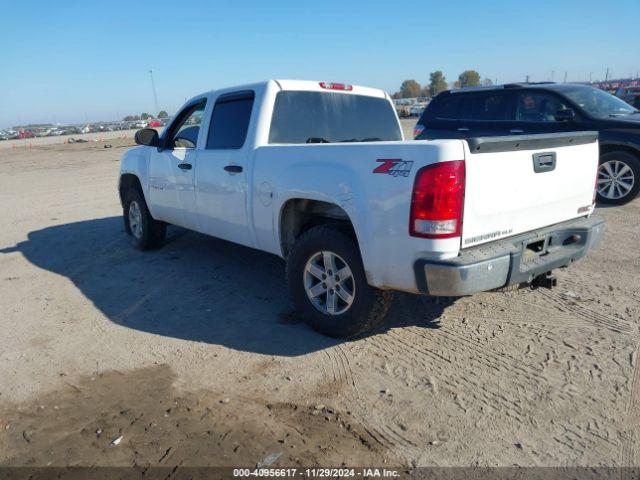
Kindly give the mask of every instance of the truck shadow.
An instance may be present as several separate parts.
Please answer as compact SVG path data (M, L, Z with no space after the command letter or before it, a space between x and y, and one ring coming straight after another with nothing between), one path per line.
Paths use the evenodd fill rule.
M28 234L28 239L15 246L0 250L0 254L19 252L35 266L68 278L108 319L121 326L145 332L192 341L220 344L234 349L272 355L295 356L332 346L340 342L316 333L299 320L292 311L284 278L284 262L275 256L206 236L171 227L166 245L161 250L142 252L132 249L119 217L109 217L48 227ZM384 326L371 334L378 334L390 328L412 325L438 329L438 317L451 302L410 295L398 295ZM53 292L41 292L54 298Z

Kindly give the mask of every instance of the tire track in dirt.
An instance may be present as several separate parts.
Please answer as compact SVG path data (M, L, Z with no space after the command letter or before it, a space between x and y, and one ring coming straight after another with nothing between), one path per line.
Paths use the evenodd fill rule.
M389 425L377 423L369 413L385 408L383 404L378 406L379 398L376 402L372 409L371 398L363 398L358 387L358 371L354 372L352 364L354 360L362 351L361 345L356 345L355 349L350 348L351 345L338 344L338 345L322 350L323 364L328 364L328 368L323 366L325 374L320 388L318 392L319 396L327 396L333 401L337 401L336 395L346 397L346 402L351 405L349 411L355 421L362 425L364 430L371 440L381 447L405 458L413 458L417 455L416 444L404 436L396 429Z
M445 349L453 354L468 357L469 365L478 366L483 369L494 370L497 375L505 375L509 378L517 378L515 386L525 390L530 390L534 386L541 383L546 383L546 379L541 375L537 374L533 375L526 370L519 367L516 360L512 358L513 364L492 349L490 345L483 345L478 342L474 343L470 338L466 338L462 335L457 335L452 332L441 330L438 334L437 342L442 344ZM416 332L415 336L419 338L424 337ZM455 332L458 333L463 333L463 329Z
M591 323L599 327L607 329L616 333L620 333L627 334L632 332L633 328L632 324L598 312L591 309L583 305L568 300L560 294L557 293L552 290L544 290L540 289L537 293L545 299L555 305L557 309L563 312L574 315Z
M456 393L463 389L470 396L480 404L495 412L512 417L521 423L525 422L524 414L516 401L506 397L502 389L490 387L486 381L478 381L474 376L473 369L465 369L463 373L452 368L452 360L421 346L411 344L390 331L382 340L370 339L370 345L391 363L400 363L405 367L405 371L412 371L419 367L423 369L437 379L439 383L448 387L452 392ZM399 378L407 383L408 378ZM405 359L410 353L410 358ZM469 373L468 377L465 373Z
M325 349L321 352L327 357L328 361L329 366L330 365L331 369L332 379L329 379L334 383L338 383L340 377L339 374L336 369L333 356L329 353L331 349Z
M464 378L464 372L451 372L451 360L437 353L407 344L407 340L403 338L406 328L398 334L390 332L383 336L371 337L366 339L369 351L384 359L386 364L392 365L393 377L409 385L415 381L410 372L421 371L428 375L434 391L444 388L457 398L459 392L464 388L464 394L468 396L471 402L482 404L496 415L505 415L514 419L520 423L524 423L525 419L518 405L510 399L500 395L495 389L486 387L482 382ZM368 433L382 445L408 460L418 458L424 454L425 446L408 436L393 413L393 408L382 403L379 399L372 410L385 412L383 420L361 417L361 423L368 425ZM384 375L389 375L389 371L382 369ZM418 342L426 339L419 336ZM416 341L409 338L409 342Z
M344 377L347 383L354 389L356 396L359 396L359 393L355 378L349 357L348 353L345 348L342 344L338 344L335 348L336 348L337 357L341 365L342 370L344 373Z
M531 382L536 382L547 381L542 374L542 369L522 363L521 358L517 358L505 352L497 352L487 345L480 342L472 337L454 334L445 330L441 330L439 334L443 335L439 338L446 343L454 344L454 348L459 348L464 347L463 350L472 351L476 356L484 358L488 364L495 364L506 370L506 372L521 375ZM459 330L455 333L463 332L463 330ZM419 338L424 336L418 334Z
M638 362L638 356L640 353L640 341L636 346L629 359L630 365L633 369L633 374L631 382L631 391L626 410L626 415L627 419L626 424L630 426L624 433L622 441L621 458L621 465L624 467L632 467L640 464L640 460L637 449L637 426L640 425L640 362ZM626 480L631 478L631 472L623 471L623 478Z
M452 356L459 355L463 357L467 363L465 365L466 368L464 372L454 369L454 377L459 385L461 383L470 384L475 388L479 388L495 401L499 402L506 408L510 410L524 421L522 417L523 413L518 401L507 397L504 390L497 386L489 388L486 379L480 379L476 372L496 371L495 376L510 372L502 370L490 359L483 355L480 355L478 349L469 355L469 351L461 350L453 343L440 344L446 334L442 330L437 332L432 340L433 344L443 348ZM400 341L402 345L407 346L412 344L416 345L416 350L427 355L432 351L424 347L424 342L419 342L409 341L397 335L396 340ZM513 381L515 386L525 390L531 390L538 382L536 379L528 384L521 382L521 376L507 375ZM449 364L457 363L458 359L449 360ZM413 335L420 338L420 335Z
M573 452L581 456L588 452L591 454L596 453L601 456L611 456L602 451L602 447L608 447L611 451L615 451L619 449L620 445L605 437L589 430L586 430L578 425L566 422L559 425L563 430L562 434L554 437L555 440L569 448Z

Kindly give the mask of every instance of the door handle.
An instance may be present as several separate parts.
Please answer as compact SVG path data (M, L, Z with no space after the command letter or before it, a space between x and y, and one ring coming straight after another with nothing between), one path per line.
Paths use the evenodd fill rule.
M243 171L243 167L238 165L228 165L224 167L224 170L231 173L239 173Z
M511 128L510 133L518 134L523 133L525 132L521 129L512 129Z
M190 170L192 169L192 165L188 163L179 163L177 167L183 170Z
M543 153L537 153L533 154L533 160L534 172L538 173L551 171L555 169L556 163L556 152L545 152Z

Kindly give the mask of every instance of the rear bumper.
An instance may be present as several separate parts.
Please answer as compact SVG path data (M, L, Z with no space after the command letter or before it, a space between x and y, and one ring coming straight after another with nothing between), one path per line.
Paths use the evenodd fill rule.
M462 296L525 282L530 282L536 277L557 268L565 267L581 258L601 240L604 230L604 220L598 217L576 219L493 242L463 251L458 257L444 261L421 259L415 262L414 267L417 285L420 292L435 296Z

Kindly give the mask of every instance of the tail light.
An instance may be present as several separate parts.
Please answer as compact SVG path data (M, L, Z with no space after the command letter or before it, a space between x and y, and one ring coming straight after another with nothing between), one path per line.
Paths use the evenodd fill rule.
M352 91L354 86L341 83L323 82L319 82L320 87L326 89L335 90L348 91Z
M413 136L415 140L425 129L424 125L416 124L413 131Z
M409 231L411 236L427 238L451 238L460 236L462 224L465 184L465 162L461 160L433 164L422 168L417 172L412 195Z

